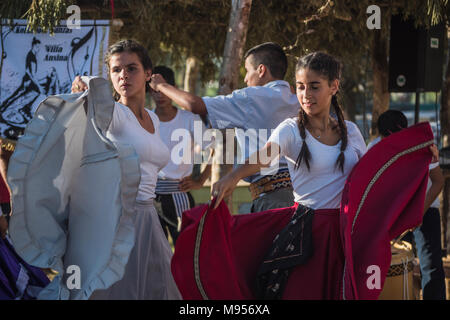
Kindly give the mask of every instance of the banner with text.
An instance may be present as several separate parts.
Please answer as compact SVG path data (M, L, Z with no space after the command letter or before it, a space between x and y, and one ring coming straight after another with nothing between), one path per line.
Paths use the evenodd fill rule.
M103 62L104 54L108 48L109 28L109 21L105 20L98 21L88 20L81 20L81 28L68 28L63 20L55 30L53 36L40 30L35 34L27 29L25 20L14 20L12 26L4 20L1 24L1 44L0 51L1 55L0 74L0 137L15 140L22 135L25 127L32 117L39 103L50 95L70 93L72 81L76 75L96 75L106 77L107 73Z

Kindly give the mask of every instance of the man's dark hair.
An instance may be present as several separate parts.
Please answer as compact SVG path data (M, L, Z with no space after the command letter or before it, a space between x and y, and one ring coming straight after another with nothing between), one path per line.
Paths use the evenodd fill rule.
M153 73L156 74L161 74L162 76L168 84L175 86L175 79L174 72L171 68L164 66L157 66L153 69Z
M386 137L393 133L397 132L408 127L408 123L407 119L404 114L400 111L396 110L388 110L380 115L377 122L377 127L380 134L384 137Z
M285 54L282 48L278 44L271 42L267 42L256 46L248 50L243 58L246 59L252 54L253 60L253 64L255 68L261 64L265 65L269 70L272 76L277 79L284 79L287 69L288 62Z

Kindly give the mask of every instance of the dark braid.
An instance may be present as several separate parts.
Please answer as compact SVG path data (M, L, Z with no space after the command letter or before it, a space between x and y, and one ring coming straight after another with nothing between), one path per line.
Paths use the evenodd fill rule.
M336 162L336 166L340 168L343 173L344 171L344 167L345 157L344 152L346 148L348 143L347 128L344 118L343 113L338 101L337 94L335 94L332 98L331 103L334 108L334 110L338 120L339 129L341 137L341 144L340 153L338 157Z
M296 73L302 69L309 69L314 71L328 79L329 83L335 80L339 80L341 75L341 64L332 56L322 52L313 52L299 59L296 68ZM339 155L336 162L336 166L340 168L343 173L344 167L345 157L344 152L346 149L348 144L347 129L342 110L340 106L336 94L330 100L337 118L341 137L341 146ZM303 159L304 159L308 170L310 170L310 166L311 154L306 143L306 133L307 117L305 111L300 107L298 119L298 125L301 137L303 141L301 149L295 165L295 169L299 168Z
M307 123L307 119L305 111L301 108L300 108L298 117L299 121L298 125L299 127L300 135L303 141L302 145L301 150L295 164L294 168L297 169L300 165L303 158L304 160L308 170L310 170L310 165L309 163L311 159L311 154L308 147L306 143L306 130L305 128Z

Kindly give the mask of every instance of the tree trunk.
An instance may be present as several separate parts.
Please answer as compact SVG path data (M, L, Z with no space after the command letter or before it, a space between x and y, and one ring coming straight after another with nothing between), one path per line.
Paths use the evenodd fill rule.
M447 45L447 64L441 99L440 123L441 127L442 147L450 146L450 51L449 49L450 45ZM441 199L441 206L442 228L443 247L446 248L448 254L450 254L450 213L450 170L444 170L445 182ZM449 34L450 29L446 30ZM448 33L446 38L449 38Z
M377 125L377 121L380 114L388 110L390 97L388 89L388 81L389 77L388 68L388 39L382 35L383 30L374 30L374 39L372 51L373 81L373 98L372 117L370 135L371 140L378 135Z
M187 58L186 63L186 69L184 83L184 90L194 94L196 94L196 86L198 78L199 72L199 62L197 58L191 56Z
M198 59L195 57L191 56L186 59L185 71L184 84L184 90L193 94L199 95L196 89L198 80L200 67ZM197 179L201 173L201 164L194 164L193 167L192 176Z
M350 81L347 81L345 86L342 87L344 93L343 98L342 105L344 116L345 119L354 122L356 121L356 95L353 91L353 90L356 85L353 80L348 80Z
M223 62L219 78L219 87L218 94L223 95L231 93L237 87L239 79L239 71L244 53L244 45L245 45L252 0L232 0L231 10L223 57ZM223 130L222 134L223 138L222 145L217 147L213 161L211 180L212 184L218 180L232 169L232 164L226 164L225 158L227 153L234 153L234 148L229 148L229 150L225 150L226 143L225 138L227 135ZM232 200L232 195L225 201L232 212L233 211ZM228 139L232 138L228 133ZM220 142L216 140L216 143Z
M244 53L244 45L245 45L252 0L232 0L232 10L230 16L229 26L224 50L223 63L220 73L219 80L219 95L228 94L237 88L239 77L239 71Z

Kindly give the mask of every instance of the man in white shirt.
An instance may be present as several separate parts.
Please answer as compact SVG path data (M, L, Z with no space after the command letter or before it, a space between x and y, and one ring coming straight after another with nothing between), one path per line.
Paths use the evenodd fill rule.
M199 115L207 115L213 128L221 129L234 128L241 153L240 162L241 164L255 151L264 146L271 133L284 119L297 116L300 107L296 96L291 90L289 83L283 80L287 69L287 58L281 47L274 43L264 43L250 49L245 55L245 68L247 72L244 81L248 84L246 88L235 90L231 94L212 97L199 97L179 89L166 83L160 75L154 73L150 84L153 90L161 92L183 108ZM248 178L253 199L252 212L257 212L275 208L293 206L293 191L285 159L281 159L278 165L278 169L269 175L257 175ZM246 143L247 138L251 143Z

